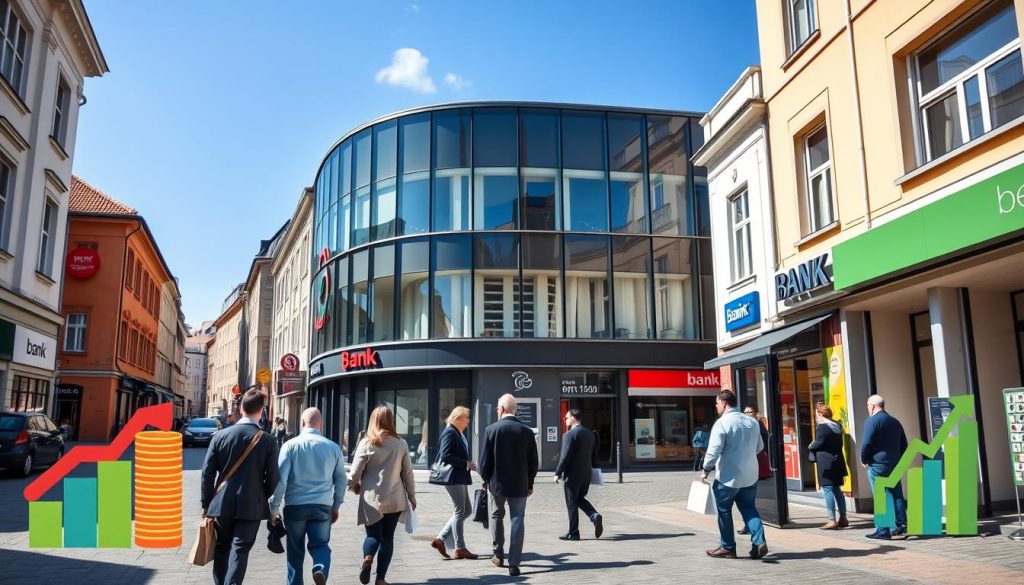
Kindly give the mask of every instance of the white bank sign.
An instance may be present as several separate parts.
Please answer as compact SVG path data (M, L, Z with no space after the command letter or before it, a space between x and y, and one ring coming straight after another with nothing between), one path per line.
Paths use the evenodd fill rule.
M55 339L18 325L15 330L14 344L12 355L13 362L50 370L54 370L57 348Z

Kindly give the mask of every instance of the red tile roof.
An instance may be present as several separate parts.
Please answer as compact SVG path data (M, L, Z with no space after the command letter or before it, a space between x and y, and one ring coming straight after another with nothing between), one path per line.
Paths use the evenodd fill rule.
M107 214L124 215L137 215L138 211L121 203L85 182L76 176L72 176L69 203L69 213L78 213Z

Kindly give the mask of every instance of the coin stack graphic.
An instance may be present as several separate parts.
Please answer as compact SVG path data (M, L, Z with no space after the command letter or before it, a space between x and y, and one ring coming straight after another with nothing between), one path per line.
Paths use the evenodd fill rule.
M146 431L137 434L135 440L135 545L146 548L176 548L182 545L182 440L180 432Z

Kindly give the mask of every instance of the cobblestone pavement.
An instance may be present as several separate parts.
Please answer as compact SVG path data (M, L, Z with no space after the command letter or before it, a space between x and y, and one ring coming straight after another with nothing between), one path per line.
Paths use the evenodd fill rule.
M477 561L443 560L428 544L451 512L444 489L427 484L425 472L416 473L422 530L412 537L400 531L388 580L390 584L563 583L569 580L600 584L641 583L664 584L694 581L781 583L816 583L825 580L850 583L960 583L985 580L994 583L1024 583L1024 543L1011 541L1002 536L919 539L878 543L862 538L869 529L868 516L855 517L851 529L825 533L813 527L824 520L822 510L793 505L792 511L807 528L766 531L771 553L764 561L708 559L703 550L718 545L715 518L685 511L685 498L695 474L683 472L626 472L625 483L592 488L592 501L605 517L605 536L595 541L584 519L583 541L564 543L556 538L566 530L561 487L551 483L551 474L541 474L527 508L526 543L521 577L513 578L484 559ZM209 567L191 567L184 562L194 537L193 521L198 515L199 470L204 450L188 449L185 458L185 544L176 550L98 549L29 550L27 507L20 493L29 480L0 477L0 583L6 585L57 582L75 584L171 584L211 582ZM355 525L355 497L348 493L340 519L332 529L333 562L330 583L356 583L363 531ZM251 555L247 583L280 583L284 581L284 556L268 552L264 532ZM488 534L480 524L468 523L467 546L476 553L488 553ZM1009 532L1013 527L988 523L985 528ZM86 466L74 475L95 473ZM739 537L740 553L745 551L743 536ZM60 498L58 488L47 498Z

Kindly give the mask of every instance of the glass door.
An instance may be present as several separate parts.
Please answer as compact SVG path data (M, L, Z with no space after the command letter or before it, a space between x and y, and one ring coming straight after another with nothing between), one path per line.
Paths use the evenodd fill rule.
M405 440L408 445L410 456L414 467L427 467L429 458L428 449L429 426L427 422L428 412L428 389L406 389L391 391L377 391L377 403L388 406L393 412L395 417L396 431L399 437Z
M741 410L753 405L760 415L759 424L766 429L767 440L766 449L773 477L758 482L756 500L756 505L763 520L774 525L783 525L788 519L788 514L785 484L785 471L781 437L782 430L780 397L774 392L769 390L773 369L772 364L763 362L748 363L747 368L740 364L734 367L734 387L737 393L738 403Z

